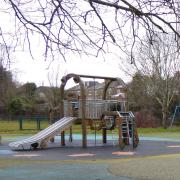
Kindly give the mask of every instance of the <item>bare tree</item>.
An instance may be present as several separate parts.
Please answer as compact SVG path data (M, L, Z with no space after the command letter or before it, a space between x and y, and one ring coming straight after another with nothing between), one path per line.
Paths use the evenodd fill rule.
M58 67L56 71L52 71L52 73L48 73L48 78L50 89L49 87L45 93L46 99L48 103L49 107L49 109L53 109L58 107L56 106L58 106L61 99L60 94L59 88L61 80L59 72L59 68Z
M147 92L152 96L150 97L154 97L161 107L162 115L162 125L167 128L167 118L169 107L177 91L180 86L175 75L176 73L180 71L179 53L177 52L176 45L172 36L165 35L161 35L161 39L159 39L155 38L153 41L153 45L149 45L147 41L140 45L136 58L136 69L144 75L146 76L143 76L149 79L143 82L148 84L148 86L144 85L144 86L148 87Z
M14 82L13 81L12 77L12 73L4 68L1 64L0 67L0 104L4 107L6 106L15 94L16 92L16 87Z
M44 40L45 56L50 55L54 56L57 51L65 60L71 51L74 53L98 56L100 53L104 53L112 50L110 45L115 45L120 50L125 51L130 50L131 60L133 63L133 52L136 42L141 41L143 35L148 33L149 41L152 45L153 36L157 35L158 31L165 33L174 33L174 38L179 43L180 34L178 30L178 27L180 15L179 9L180 4L179 0L157 0L155 1L147 0L69 0L8 0L4 0L1 6L1 11L8 13L13 17L15 17L14 32L16 36L13 36L13 42L16 46L19 44L23 45L27 43L31 54L32 37L41 38L41 44ZM1 37L6 27L1 27Z
M4 44L0 44L0 105L4 107L7 106L7 105L12 98L16 93L16 85L12 71L9 70L10 66L10 60L9 53L11 49L5 46L7 45Z
M42 91L44 94L44 99L46 103L47 101L49 113L50 117L50 119L49 123L53 123L54 118L57 118L59 114L59 106L58 106L61 99L59 88L61 80L59 72L59 67L57 67L57 69L52 71L51 73L48 73L48 77L49 87L42 87Z
M11 64L12 62L13 64L13 59L14 59L12 55L12 48L5 43L5 41L1 42L3 43L0 42L0 66L9 70L11 67L10 68Z

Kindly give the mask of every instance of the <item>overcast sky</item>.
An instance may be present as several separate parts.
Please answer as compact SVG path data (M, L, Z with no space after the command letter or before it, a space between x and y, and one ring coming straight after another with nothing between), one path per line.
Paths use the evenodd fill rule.
M42 43L42 39L41 39L36 36L32 35L31 38L31 50L34 57L34 61L31 57L28 51L28 45L26 44L22 47L16 48L16 52L12 56L12 61L15 62L11 64L11 70L14 72L16 80L23 84L27 82L35 82L38 86L43 85L49 85L48 77L48 73L55 78L58 71L59 77L59 82L63 75L70 73L93 75L103 76L120 77L126 82L130 79L126 76L119 67L121 54L115 55L117 54L108 54L104 55L104 59L100 56L97 58L89 56L89 57L85 56L81 57L74 55L69 55L66 62L61 57L57 57L52 63L52 58L50 57L47 58L47 61L45 61L43 56L44 48ZM6 28L2 30L4 34L8 34L9 32L13 32L14 28L11 24L14 24L13 20L9 14L0 11L1 19L0 25ZM12 44L17 42L13 38L5 40L8 42L12 41ZM113 49L114 52L119 52L121 51ZM22 40L21 45L23 44L23 38ZM21 50L24 49L24 52Z
M55 77L58 72L59 80L59 85L61 77L69 73L85 74L90 75L106 76L115 77L119 77L123 79L126 83L129 79L129 78L119 67L120 60L114 56L113 58L113 55L107 55L105 60L101 57L97 58L93 57L89 57L85 56L81 58L76 56L71 56L66 62L62 59L59 59L55 60L51 63L51 59L45 61L43 56L38 56L33 61L28 52L21 52L17 53L16 51L14 58L14 62L16 62L11 65L11 69L15 72L16 76L16 78L20 83L33 82L34 82L38 85L36 86L45 85L49 86L48 73L51 80L51 83L56 84L56 83L52 81L55 81Z

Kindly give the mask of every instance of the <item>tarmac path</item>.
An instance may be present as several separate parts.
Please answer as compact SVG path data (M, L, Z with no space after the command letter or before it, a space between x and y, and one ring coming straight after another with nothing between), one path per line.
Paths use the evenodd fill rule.
M61 147L58 142L49 145L49 149L30 151L11 151L8 146L8 142L13 139L9 139L0 144L0 180L28 179L39 180L59 179L66 180L133 180L180 180L180 141L163 139L143 140L142 139L137 149L133 150L128 146L124 150L120 150L111 140L106 146L100 146L98 140L95 147L92 141L87 149L82 149L78 144L79 141L75 141L73 145L68 143L66 147Z

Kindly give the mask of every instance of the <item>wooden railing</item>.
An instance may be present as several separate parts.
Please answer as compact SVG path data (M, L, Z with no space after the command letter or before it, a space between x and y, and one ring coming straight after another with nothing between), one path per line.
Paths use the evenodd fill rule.
M106 111L125 111L125 101L107 100L86 100L85 107L85 117L88 119L97 119L101 118L102 114ZM74 116L80 118L82 118L82 102L80 101L64 101L64 116Z

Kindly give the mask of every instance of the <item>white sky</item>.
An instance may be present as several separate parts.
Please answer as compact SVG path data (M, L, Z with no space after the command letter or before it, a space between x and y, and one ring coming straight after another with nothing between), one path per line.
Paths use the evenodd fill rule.
M58 59L52 62L50 68L49 65L52 60L50 59L46 62L44 61L44 57L38 52L42 51L42 39L38 38L37 36L33 36L33 32L31 38L31 43L36 41L35 45L32 43L32 52L35 57L34 61L30 56L28 51L27 53L28 44L25 40L23 36L21 40L18 41L22 47L24 42L26 43L23 48L27 51L23 52L15 52L13 61L15 62L11 67L12 70L16 72L16 79L21 83L32 82L36 82L37 86L44 85L49 85L48 77L48 73L54 74L54 78L58 71L59 73L59 82L63 75L70 73L84 74L91 75L106 76L119 77L126 82L130 79L124 72L120 69L119 64L123 64L120 60L121 53L117 55L113 54L109 55L105 55L105 60L101 57L96 58L83 56L81 59L78 57L69 55L69 59L65 63L63 59ZM14 17L14 12L5 8L9 6L3 0L0 6L0 17L1 15L0 27L5 27L2 31L5 36L8 35L4 40L10 44L16 43L16 39L9 35L11 34L15 34L17 33L21 35L21 30L16 31ZM129 35L131 28L131 20L129 25L127 22L125 27L129 26L126 33L128 38L126 39L130 39ZM108 23L113 23L108 17L108 10L105 19ZM141 35L145 32L141 30L142 31L138 31ZM113 49L114 52L120 52L119 50Z
M121 77L126 83L129 79L129 77L125 75L121 69L120 71L119 64L120 62L118 58L112 55L107 55L107 59L105 60L100 57L98 58L92 57L88 57L86 56L82 58L73 56L68 60L66 62L62 59L58 59L53 61L49 67L49 65L52 60L45 61L43 56L36 57L33 61L29 54L29 52L21 52L17 53L16 51L14 58L15 63L11 65L11 69L15 72L16 78L21 84L28 82L35 82L37 86L43 85L48 86L50 85L48 78L48 74L50 75L54 82L55 80L55 76L56 76L58 72L59 80L59 85L61 77L69 73L83 74L90 75L106 76L115 77ZM75 84L73 83L68 85L71 86ZM56 85L55 81L54 83L53 81L53 85ZM52 79L51 82L52 84Z
M70 56L66 63L63 59L57 59L51 63L52 59L50 57L47 62L44 61L44 57L39 53L44 51L44 47L42 47L42 43L41 39L36 36L35 37L31 36L32 49L31 49L34 57L33 61L31 57L27 49L28 49L27 44L23 47L26 50L23 52L17 50L22 48L17 48L15 53L13 55L13 62L15 62L11 65L11 69L15 74L15 79L22 84L28 82L35 82L37 86L43 85L50 86L48 79L48 73L54 76L53 80L55 80L55 75L59 72L59 85L60 83L61 76L71 73L103 76L120 77L126 82L130 79L122 72L119 67L120 62L119 55L111 54L105 55L105 60L101 57L96 58L94 57L89 57L85 56L80 58L74 55L70 55ZM14 24L13 20L9 14L5 14L0 11L1 18L3 16L2 20L0 23L5 28L3 32L5 33L13 32L12 24ZM8 39L5 41L11 41L15 41L12 39ZM115 53L120 51L117 51L113 49ZM23 44L23 38L21 43ZM50 62L51 66L49 67Z

